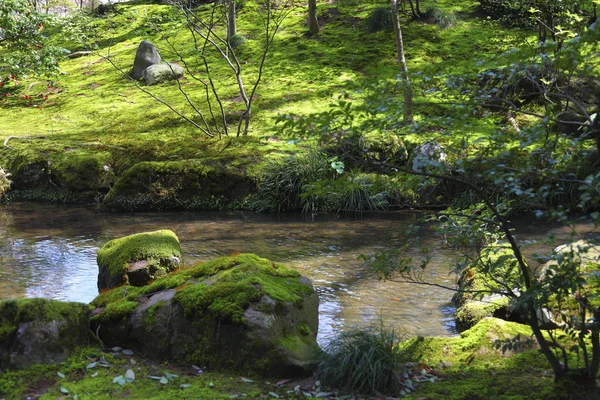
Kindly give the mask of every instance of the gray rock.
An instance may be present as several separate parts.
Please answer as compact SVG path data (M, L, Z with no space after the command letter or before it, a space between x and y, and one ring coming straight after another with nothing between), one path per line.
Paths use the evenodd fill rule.
M446 161L447 157L443 147L436 143L431 141L426 141L415 149L413 153L411 165L413 170L421 172L431 167L434 167Z
M100 296L91 303L99 309L92 319L92 329L98 329L99 336L105 344L127 346L150 358L178 363L201 365L213 369L227 369L242 372L250 370L267 375L293 376L310 374L315 367L321 351L316 342L318 326L318 297L310 281L293 270L251 254L241 254L234 257L225 257L173 273L153 282L158 291L151 293L147 286L135 295L123 286ZM111 303L123 301L133 308L116 307L126 310L120 315L103 312L111 307Z
M0 300L0 369L22 369L39 363L52 364L62 362L72 353L75 348L89 344L89 319L90 311L86 304L43 299Z
M164 62L160 62L162 63L152 65L147 68L143 72L143 77L145 81L148 86L154 85L171 80L177 79L183 76L184 72L184 68L177 64Z
M143 79L143 71L150 66L161 62L161 58L159 53L155 46L151 43L145 40L143 40L140 44L137 50L132 70L130 74L131 78L138 80Z

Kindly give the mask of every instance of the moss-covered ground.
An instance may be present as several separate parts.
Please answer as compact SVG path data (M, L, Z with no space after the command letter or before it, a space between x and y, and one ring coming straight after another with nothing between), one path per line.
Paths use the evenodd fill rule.
M210 139L165 107L127 81L108 59L123 71L129 71L139 42L145 39L157 45L164 59L171 61L185 60L190 66L198 66L199 59L191 44L191 39L180 18L169 6L136 1L117 5L105 14L94 16L86 27L86 33L95 33L85 45L73 40L60 43L73 51L89 48L93 42L97 49L91 55L62 61L62 74L54 79L31 78L21 81L14 95L49 97L36 108L13 102L2 105L0 140L8 146L0 146L0 166L15 170L26 160L39 159L38 171L43 170L46 176L34 187L9 195L9 199L39 199L57 201L76 201L82 196L55 188L80 188L91 182L82 171L76 178L71 172L79 168L73 164L79 160L92 167L80 167L80 171L108 170L109 175L99 179L94 188L100 192L133 165L142 161L164 161L198 159L211 159L243 168L249 176L260 177L264 159L278 153L297 151L296 145L272 137L277 116L290 113L302 115L328 110L329 105L341 96L360 102L362 96L347 88L349 84L358 85L371 81L384 82L392 80L398 75L393 36L390 31L368 33L365 27L368 14L382 3L375 1L359 3L352 1L319 2L322 30L315 38L307 37L305 4L301 3L284 20L269 53L255 100L249 137L239 138ZM458 22L448 30L403 16L404 38L409 66L415 85L434 76L484 69L489 58L505 50L522 45L533 36L532 32L503 29L498 25L477 15L477 2L472 0L438 0L433 6L458 16ZM444 103L420 93L420 88L417 92L417 122L425 127L417 132L410 129L400 132L406 139L421 142L430 137L438 137L441 130L455 133L456 137L485 136L497 127L497 117L476 115L468 120L437 121L445 113ZM261 18L251 6L240 8L237 31L249 39L238 51L242 66L242 75L248 87L256 76L261 48L260 26ZM188 76L178 83L173 82L153 87L152 92L190 118L194 113L179 89L178 84L204 112L208 113L202 83ZM224 63L215 61L213 73L228 113L240 112L233 78ZM54 182L63 176L66 183Z
M258 399L273 398L298 399L328 398L335 399L375 399L357 394L330 392L313 379L276 381L252 376L240 376L203 370L202 366L175 366L151 362L126 349L115 347L104 351L94 348L83 348L76 351L71 358L58 365L38 365L23 371L4 371L0 376L0 395L7 399L20 399L28 397L44 399L68 398L93 399L125 398L138 399L213 399L246 398ZM555 384L544 358L530 341L531 332L526 326L494 319L487 319L455 338L414 338L404 344L403 349L414 362L410 375L416 389L405 398L414 399L524 399L596 399L600 394L599 389L582 386L570 381ZM518 349L505 352L495 344L497 340L513 339L519 335L521 345Z

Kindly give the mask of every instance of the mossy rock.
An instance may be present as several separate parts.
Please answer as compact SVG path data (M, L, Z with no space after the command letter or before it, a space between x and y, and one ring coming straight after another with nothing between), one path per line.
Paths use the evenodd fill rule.
M501 367L505 360L516 353L522 353L538 347L532 336L530 327L519 323L506 321L491 317L486 317L469 329L463 332L457 337L415 337L401 344L400 349L412 360L417 360L426 365L447 368L463 368L466 366L483 365ZM513 345L509 348L502 346L509 342Z
M234 167L224 166L219 163L206 163L199 160L186 160L182 161L158 162L142 162L133 166L124 173L115 184L105 198L103 203L109 208L121 210L218 209L226 207L230 208L242 203L246 196L256 190L256 183L246 175L244 171Z
M91 303L96 309L92 318L93 329L99 328L98 333L103 342L110 345L126 345L151 358L188 364L203 365L212 368L280 375L297 375L311 372L321 351L316 342L318 326L318 298L310 281L296 271L252 254L241 254L233 257L225 257L174 272L143 287L120 287L102 294Z
M4 171L2 167L0 167L0 199L10 190L12 182L9 178L11 174L5 171Z
M63 157L53 164L52 171L52 178L55 183L66 190L73 192L92 192L107 193L115 180L115 176L109 165L110 154L99 152L101 153L79 152L72 151L66 153Z
M69 150L49 154L32 151L23 151L16 155L10 164L9 169L12 174L13 190L10 196L10 201L27 200L36 200L61 202L96 201L102 198L110 189L115 180L115 176L109 165L110 154L103 152L92 152Z
M97 260L99 269L98 282L99 290L124 285L143 286L149 281L165 275L181 265L182 261L181 247L177 236L171 230L160 230L153 232L144 232L109 241L98 251Z
M462 271L459 279L458 286L459 291L454 295L452 299L457 308L455 315L456 327L460 332L470 328L485 317L494 317L517 322L525 322L525 317L518 311L513 309L509 299L496 293L505 291L498 281L505 283L514 289L520 290L520 279L517 261L510 249L506 245L494 244L483 249L478 259ZM493 275L497 280L489 278Z
M76 347L89 345L89 319L90 311L87 304L34 298L36 299L0 300L0 370L7 369L22 369L38 363L52 364L61 362L67 358Z
M40 188L44 188L49 186L51 181L50 174L51 162L48 157L41 154L31 153L24 153L16 156L7 168L12 174L14 189L18 190Z
M546 263L541 269L539 278L557 285L562 286L564 291L564 284L571 285L576 283L579 275L586 281L575 291L583 299L587 299L592 308L600 307L600 272L600 247L584 240L575 242L557 247L554 251L557 258ZM552 295L549 299L548 305L551 316L563 314L574 316L579 312L579 302L572 296L563 296L559 303L556 295ZM569 286L568 290L573 291ZM560 268L555 268L560 264Z

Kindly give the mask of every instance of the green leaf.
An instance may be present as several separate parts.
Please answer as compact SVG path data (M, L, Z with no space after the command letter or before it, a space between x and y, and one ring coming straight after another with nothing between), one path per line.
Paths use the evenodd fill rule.
M162 376L159 382L164 385L168 383L168 379L167 378L163 376L163 378Z
M191 384L182 384L181 383L180 388L184 389L188 388L192 386Z
M91 369L96 367L98 363L97 362L93 362L89 364L85 367L88 369Z
M60 391L60 392L64 394L68 394L69 392L69 390L64 387L61 386Z
M255 382L254 381L250 379L242 377L242 379L241 377L242 382L251 383Z
M65 374L61 372L57 372L57 374L61 379L65 379Z

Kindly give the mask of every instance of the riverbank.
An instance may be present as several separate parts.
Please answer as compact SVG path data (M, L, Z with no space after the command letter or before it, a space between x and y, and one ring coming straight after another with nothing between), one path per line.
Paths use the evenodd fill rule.
M313 378L284 380L260 378L251 375L243 376L206 370L200 366L175 366L146 360L127 349L116 347L102 351L96 348L82 348L66 361L58 365L41 365L17 372L4 371L0 376L0 397L7 400L28 398L45 399L67 398L90 399L105 399L119 397L134 399L225 399L238 398L261 399L313 399L317 398L340 399L384 399L334 391L322 386ZM408 342L413 348L410 376L414 389L404 398L428 400L445 399L517 399L540 400L559 399L588 400L600 395L599 389L582 386L572 380L555 385L545 359L538 350L524 343L524 348L516 352L503 353L494 347L494 341L504 334L513 335L520 331L525 342L529 334L526 326L490 319L483 322L456 338L418 338Z

